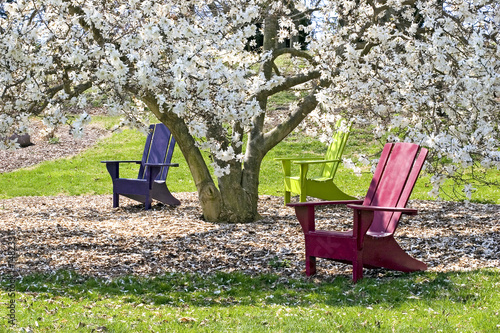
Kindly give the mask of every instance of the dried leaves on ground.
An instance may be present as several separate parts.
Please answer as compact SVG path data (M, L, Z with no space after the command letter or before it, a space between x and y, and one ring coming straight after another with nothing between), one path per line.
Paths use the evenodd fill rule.
M5 250L9 243L4 240L15 234L17 258L15 264L16 271L22 275L38 272L50 273L60 269L74 270L85 275L110 277L127 274L152 275L168 272L189 272L208 274L217 271L239 271L251 274L267 272L290 277L304 276L304 243L302 231L292 208L284 207L282 198L271 196L261 196L258 209L263 218L259 222L244 224L210 223L201 219L201 210L195 193L175 193L183 204L175 208L156 204L151 211L143 211L143 206L127 199L121 200L122 207L113 209L111 195L95 196L24 197L0 200L0 227L2 250L0 254L0 274L8 269L8 258ZM450 271L469 270L485 267L500 267L500 210L498 205L470 204L448 202L412 201L409 206L419 209L419 215L403 218L397 232L397 238L402 248L418 259L424 261L432 271ZM318 211L318 228L348 228L352 222L350 209L326 208ZM318 267L319 276L350 275L350 266L319 258ZM366 270L367 276L384 274L384 270Z

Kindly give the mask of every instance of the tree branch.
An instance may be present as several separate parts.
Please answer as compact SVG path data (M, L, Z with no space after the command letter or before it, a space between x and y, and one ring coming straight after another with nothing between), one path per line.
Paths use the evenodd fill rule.
M65 2L69 3L68 9L70 14L73 15L78 15L80 16L78 20L80 25L86 30L90 31L98 45L102 46L105 44L106 40L99 29L94 26L96 25L91 24L87 24L87 23L83 17L84 15L85 17L85 12L79 7L78 6L74 6L71 1L67 0L65 0Z
M318 71L313 71L306 74L301 74L294 76L286 78L284 82L268 90L263 90L258 93L257 100L264 96L271 96L277 93L282 91L287 90L293 87L301 84L306 83L314 79L319 79L322 74Z
M262 149L265 152L267 152L280 142L300 124L305 118L305 117L315 109L318 103L318 102L315 96L316 89L314 89L309 95L305 97L296 109L291 113L289 117L285 122L281 123L274 128L270 131L264 134L264 143Z

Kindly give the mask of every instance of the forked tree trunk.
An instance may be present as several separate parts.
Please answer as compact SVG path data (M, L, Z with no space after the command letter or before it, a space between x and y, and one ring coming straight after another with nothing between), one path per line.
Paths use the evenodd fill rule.
M258 220L260 216L257 211L258 191L258 183L250 188L243 186L243 180L246 170L240 171L241 172L236 171L224 176L218 180L219 188L221 196L222 207L221 216L221 220L238 223L252 222Z
M267 152L287 136L317 105L317 101L313 93L304 98L297 109L293 111L288 120L266 133L264 129L265 111L253 120L253 126L249 134L243 164L236 161L229 161L230 173L218 179L218 186L216 186L205 161L194 139L190 134L185 121L170 111L161 112L154 96L142 96L142 99L159 120L169 127L189 167L197 189L204 217L207 221L216 222L246 223L258 220L260 216L257 211L258 201L259 175L263 159ZM270 16L264 21L264 50L270 51L276 48L276 38L279 25L276 17ZM268 60L260 69L268 80L273 76L273 64ZM262 110L266 110L268 95L265 92L256 97ZM319 73L312 73L305 80L301 77L297 78L298 81L307 81L319 78Z

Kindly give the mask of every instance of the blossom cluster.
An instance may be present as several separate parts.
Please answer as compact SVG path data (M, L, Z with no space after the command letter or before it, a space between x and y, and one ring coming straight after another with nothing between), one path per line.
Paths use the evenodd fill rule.
M100 90L107 95L110 108L127 113L123 125L140 125L143 119L134 112L128 112L130 104L140 105L134 98L153 97L162 111L172 111L188 123L191 133L203 148L210 149L215 154L221 145L221 138L212 137L206 132L216 124L227 124L228 132L219 134L229 139L238 137L229 129L236 123L247 130L251 125L251 120L262 111L253 96L264 83L263 78L254 74L251 67L258 63L259 57L255 53L245 52L245 43L256 31L254 23L261 12L257 2L251 2L227 1L227 10L220 9L214 1L198 1L195 5L182 1L120 1L111 7L101 1L64 1L60 0L34 1L21 1L5 4L7 19L0 20L0 32L2 36L0 43L0 86L5 90L0 107L3 114L13 119L21 112L28 110L41 114L45 110L48 131L67 120L58 107L63 101L72 100L75 104L81 101L81 93L90 87ZM75 135L81 134L80 126L88 117L84 115L73 126ZM226 147L221 160L237 157ZM235 144L242 144L240 136ZM0 134L8 134L9 129Z
M230 172L229 162L242 160L243 135L259 124L266 111L263 97L291 87L312 91L320 106L309 115L309 122L317 125L304 127L308 133L326 141L331 135L340 116L356 123L369 123L376 138L392 141L405 140L419 143L431 149L432 155L427 170L436 174L432 179L434 195L447 178L455 177L469 167L500 168L499 138L500 56L499 36L500 4L495 1L480 0L412 1L336 0L306 1L227 0L222 2L211 0L184 1L180 0L118 0L111 3L98 0L18 0L4 5L5 18L0 18L0 137L7 138L13 133L25 130L26 113L46 116L45 123L51 128L66 121L61 105L68 102L81 106L85 104L85 92L90 90L106 96L108 110L125 114L122 124L145 129L149 116L144 106L157 107L157 118L167 115L180 118L199 147L210 151L216 176L220 177ZM270 17L277 17L276 45L296 35L300 29L308 32L309 50L288 61L295 77L290 79L290 70L265 72L264 68L275 61L277 48L259 53L248 47L260 24ZM314 12L315 21L308 27L298 27L295 22L298 13ZM283 123L293 123L302 107L297 102L283 118ZM84 113L73 125L73 133L81 136L83 125L91 119ZM5 140L1 148L12 148L16 145ZM289 54L296 55L297 45L292 45ZM467 186L464 194L470 195L473 187ZM313 71L321 73L320 80Z
M392 9L379 1L359 1L329 2L335 16L335 21L325 16L325 21L334 23L321 25L322 32L312 45L317 51L318 62L323 64L323 77L333 83L317 95L322 104L334 105L359 122L370 123L376 137L388 141L406 141L418 143L430 149L431 154L428 159L427 171L433 173L431 195L438 195L441 187L448 178L463 179L470 168L500 168L500 98L500 47L499 43L500 7L499 2L449 0L442 2L421 0L408 2L392 1ZM470 198L473 189L469 183L464 189L465 196Z

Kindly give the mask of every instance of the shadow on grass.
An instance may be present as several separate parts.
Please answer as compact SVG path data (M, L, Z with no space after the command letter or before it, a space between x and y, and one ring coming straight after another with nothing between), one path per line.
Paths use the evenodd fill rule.
M239 272L206 275L175 273L147 278L128 276L108 280L82 276L70 271L62 271L52 274L36 274L24 277L17 284L17 292L35 295L38 300L65 297L79 301L85 300L92 301L113 298L117 298L129 303L163 304L172 306L219 307L238 305L256 306L273 305L284 305L289 307L309 305L343 307L378 305L387 305L393 307L410 303L428 303L443 300L455 303L467 303L481 299L491 286L491 293L500 282L500 271L496 269L484 269L479 271L442 273L428 272L409 274L389 273L383 278L365 278L354 286L348 277L335 277L321 281L314 278L288 279L272 274L250 276ZM2 281L2 289L6 290L6 281ZM482 288L482 293L478 293L478 288Z

